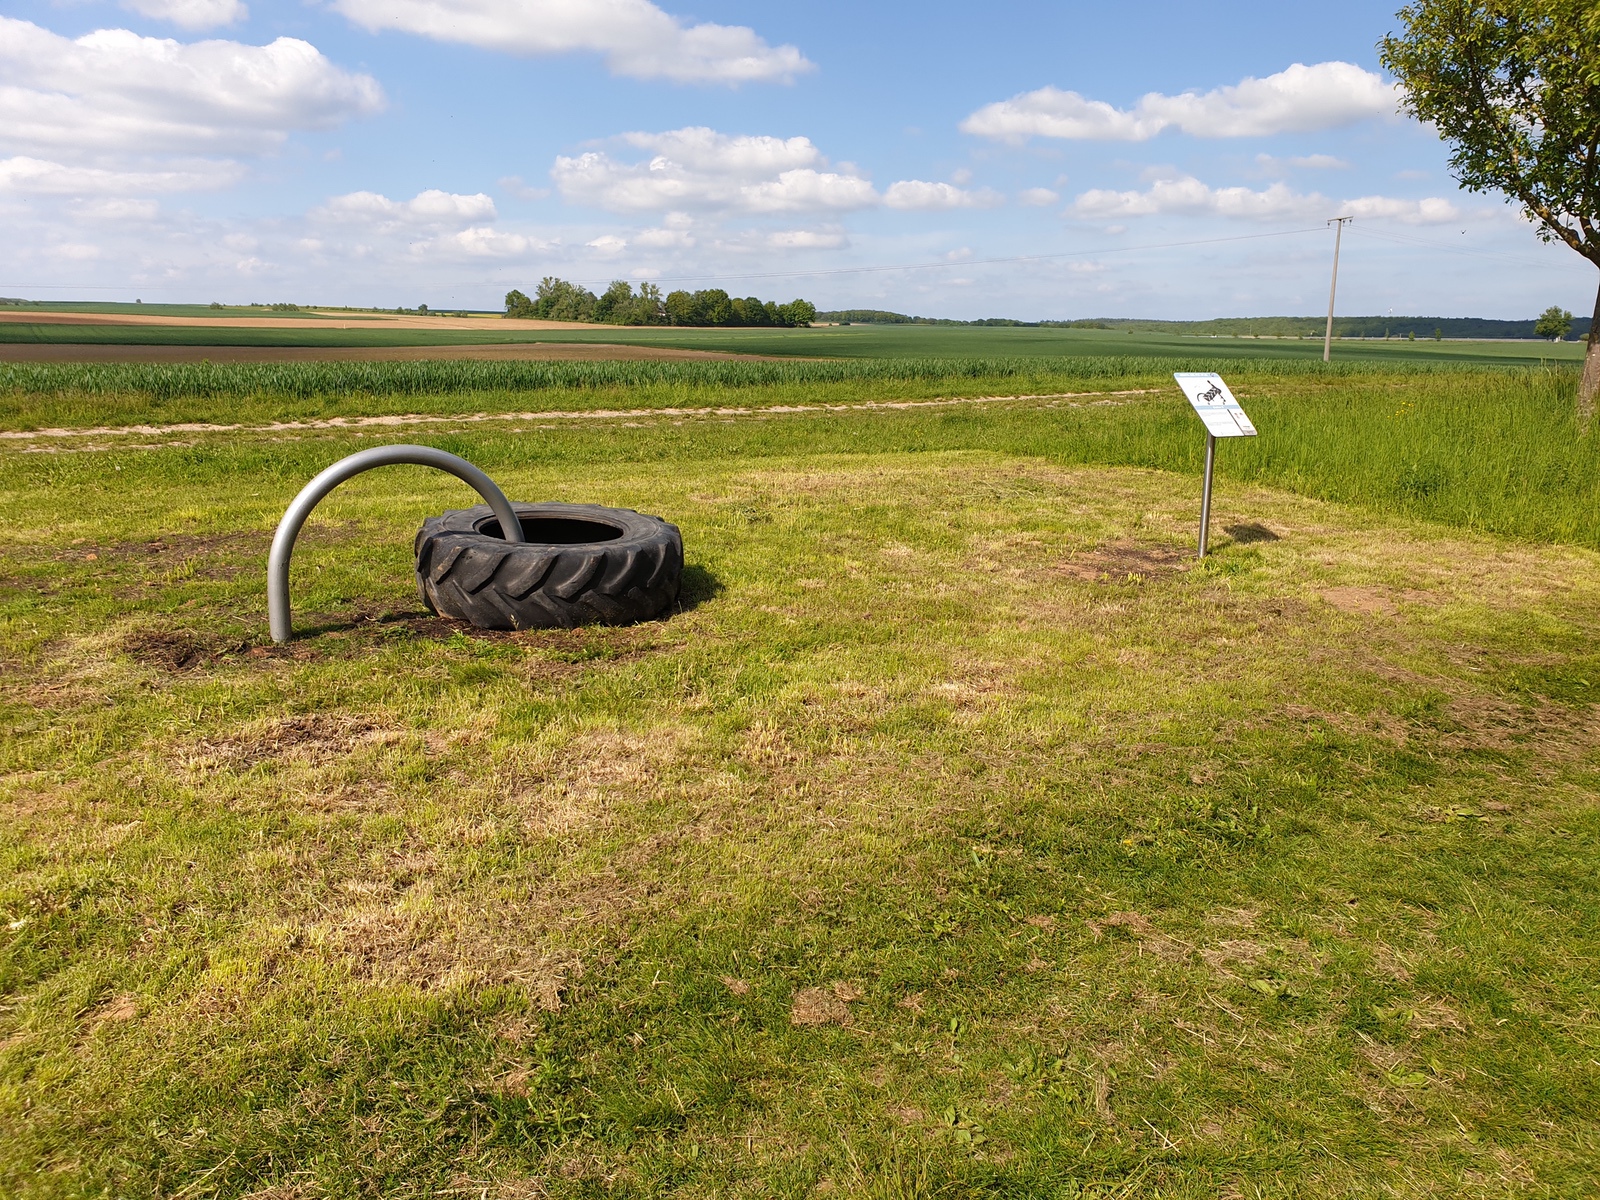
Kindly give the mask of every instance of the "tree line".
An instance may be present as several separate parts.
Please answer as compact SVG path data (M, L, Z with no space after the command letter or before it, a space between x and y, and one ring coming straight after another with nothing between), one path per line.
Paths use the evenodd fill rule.
M518 289L508 292L505 298L506 316L619 325L661 325L718 327L808 327L816 317L816 308L802 298L783 304L751 297L737 299L721 289L694 291L676 290L663 296L658 285L643 282L636 293L628 281L616 280L598 296L583 286L553 277L544 277L532 299Z

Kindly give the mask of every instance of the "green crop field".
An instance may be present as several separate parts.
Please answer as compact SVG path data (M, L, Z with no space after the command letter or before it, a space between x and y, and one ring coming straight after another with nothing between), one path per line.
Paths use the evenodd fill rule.
M303 308L286 310L274 309L270 304L234 305L139 303L64 301L28 301L19 303L0 303L0 313L37 311L43 313L90 315L122 315L147 317L210 318L239 318L244 317L277 318L290 317L312 321L334 317L351 320L362 319L369 315L358 311L334 313L325 313Z
M1263 433L1220 447L1214 555L1193 559L1202 435L1162 359L1026 356L986 360L0 368L0 1195L21 1200L849 1196L882 1198L1585 1197L1600 1191L1600 525L1600 433L1577 426L1572 368L1235 360L1228 378ZM626 504L679 524L689 564L677 610L639 627L495 634L451 625L420 609L409 550L420 520L471 499L454 479L395 467L349 481L320 506L294 557L295 642L266 640L263 567L274 522L306 479L344 454L389 440L437 444L484 466L513 497Z
M653 346L774 356L873 358L896 357L1137 357L1187 360L1253 358L1318 361L1323 353L1321 340L1239 337L1211 338L1162 333L1000 327L888 326L839 326L808 329L709 329L597 326L579 330L499 331L492 319L484 319L482 330L372 329L349 330L318 328L217 329L174 326L97 326L14 323L0 324L0 343L127 345L354 347L446 346L521 343L598 343ZM1584 353L1581 344L1526 341L1409 341L1339 340L1333 352L1339 361L1378 364L1412 361L1531 365L1578 362Z

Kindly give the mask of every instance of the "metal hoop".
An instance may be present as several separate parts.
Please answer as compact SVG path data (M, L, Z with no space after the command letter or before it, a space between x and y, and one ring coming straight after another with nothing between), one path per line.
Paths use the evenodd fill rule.
M436 448L414 445L392 445L377 447L348 456L318 474L291 502L278 526L269 555L267 585L270 632L274 642L287 642L293 635L289 591L289 568L294 545L302 526L316 505L341 482L378 466L408 464L428 466L450 473L473 487L499 519L503 539L519 543L524 540L519 519L506 496L487 474L466 460Z

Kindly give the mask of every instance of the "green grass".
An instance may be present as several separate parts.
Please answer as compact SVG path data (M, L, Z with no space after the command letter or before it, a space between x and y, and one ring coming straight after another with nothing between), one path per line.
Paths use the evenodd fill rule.
M204 441L153 460L224 481L235 473L280 472L278 437L327 434L316 422L417 414L428 422L372 429L383 436L435 440L486 425L469 443L492 464L585 461L592 455L652 456L664 460L726 453L746 457L808 452L962 450L1045 456L1059 462L1137 466L1194 475L1199 469L1204 439L1169 375L1146 360L1017 360L1006 362L885 360L857 362L291 364L278 366L15 366L0 369L0 425L13 431L194 422L261 426L255 438L189 432L169 436ZM1575 371L1462 368L1382 370L1283 363L1224 365L1264 436L1222 444L1219 477L1281 487L1306 495L1506 535L1600 547L1600 445L1574 419ZM29 467L43 478L74 480L104 472L101 458L66 455ZM875 403L1004 396L1035 397L995 403L873 409ZM548 424L554 413L631 413L580 431ZM141 476L153 461L137 452L118 461ZM74 446L72 439L41 437L32 448L55 451ZM660 422L640 450L629 424ZM804 419L772 421L764 412L800 408ZM277 420L309 423L302 432L264 428ZM136 428L108 446L151 436Z
M683 527L690 567L682 612L636 629L496 635L444 629L416 612L408 544L421 517L464 502L459 483L412 468L365 475L326 500L296 555L295 601L304 636L285 651L265 645L261 568L273 521L305 478L368 439L345 428L8 440L0 447L0 1192L9 1197L815 1196L933 1197L1590 1196L1600 1184L1595 1012L1600 970L1594 694L1600 683L1600 558L1592 547L1594 440L1571 423L1571 374L1474 371L1249 377L1239 387L1264 436L1223 447L1216 556L1184 571L1195 511L1196 423L1176 396L781 413L734 388L741 414L430 426L403 433L471 456L519 498L591 500L661 512ZM549 407L609 406L611 395L575 388ZM849 1022L796 1025L809 1004Z
M599 327L575 330L497 331L492 320L481 330L323 329L220 329L150 326L130 327L0 323L0 342L123 345L374 347L437 346L551 342L643 345L775 356L866 358L1149 357L1187 361L1206 356L1313 362L1321 360L1322 342L1313 339L1217 338L1160 333L981 327L853 326L790 330ZM1339 340L1333 353L1340 361L1379 364L1405 362L1507 363L1517 365L1575 362L1584 354L1581 344L1526 341L1395 341Z

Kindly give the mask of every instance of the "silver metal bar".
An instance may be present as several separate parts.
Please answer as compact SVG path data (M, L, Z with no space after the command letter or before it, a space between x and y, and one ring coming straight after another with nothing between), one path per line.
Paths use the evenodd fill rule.
M1209 530L1216 442L1216 436L1207 433L1205 468L1198 550L1198 557L1202 559L1206 556L1208 550Z
M270 631L274 642L287 642L293 635L289 591L290 560L298 534L315 506L338 485L356 475L379 466L406 464L432 467L454 475L474 488L499 519L503 539L519 543L524 540L519 520L509 500L488 475L465 459L432 447L413 445L391 445L371 448L342 459L314 477L291 502L279 524L269 554L267 586Z

